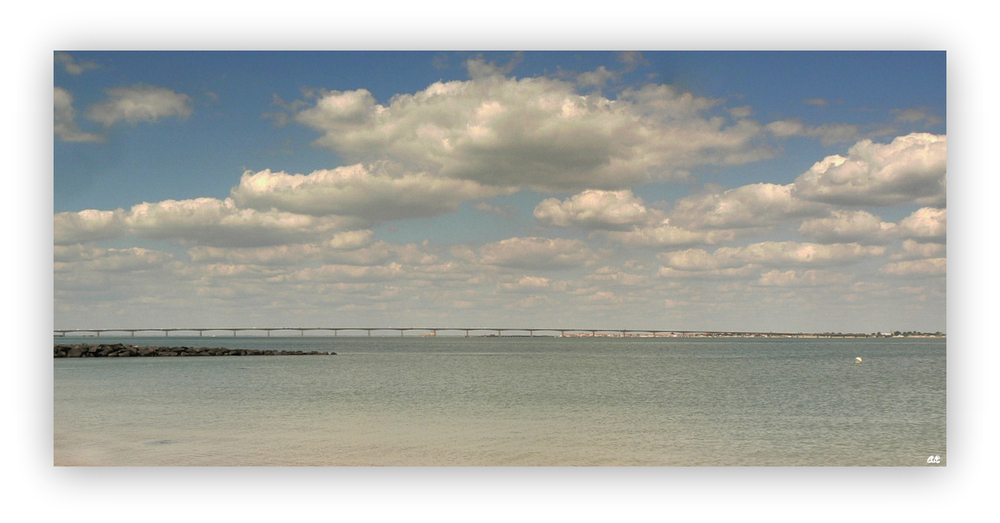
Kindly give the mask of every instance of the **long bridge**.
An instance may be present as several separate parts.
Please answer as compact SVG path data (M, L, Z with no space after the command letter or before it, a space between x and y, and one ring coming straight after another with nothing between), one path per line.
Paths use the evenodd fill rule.
M54 329L54 337L77 336L126 335L130 337L161 334L168 337L173 333L177 335L215 335L225 333L236 337L241 334L270 337L274 333L283 336L305 336L307 332L313 335L339 335L343 332L350 335L371 337L373 332L382 334L398 332L401 338L408 333L425 336L437 336L441 332L457 336L519 336L532 337L538 335L568 337L583 336L602 337L665 337L698 336L767 337L867 337L867 334L848 334L836 335L801 333L732 331L666 330L646 329L577 329L555 328L501 328L469 327L227 327L223 328L119 328L97 329Z

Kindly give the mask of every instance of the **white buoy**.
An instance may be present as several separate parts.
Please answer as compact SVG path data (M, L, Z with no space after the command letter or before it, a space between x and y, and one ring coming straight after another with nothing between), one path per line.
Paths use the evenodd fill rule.
M861 357L856 357L855 362L856 363L862 363L862 361L863 361Z

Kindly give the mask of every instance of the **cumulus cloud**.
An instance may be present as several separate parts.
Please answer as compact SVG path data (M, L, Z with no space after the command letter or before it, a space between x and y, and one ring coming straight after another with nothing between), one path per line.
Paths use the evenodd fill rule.
M715 191L705 194L683 198L678 201L670 215L674 223L692 228L713 228L724 229L769 226L804 217L821 215L827 212L828 206L802 200L795 197L791 186L766 183L757 183L743 186L721 192Z
M912 239L906 239L902 245L902 251L892 255L892 259L934 258L940 257L944 257L946 250L946 246L941 243L920 243Z
M54 244L59 245L66 245L76 243L92 242L122 237L128 234L129 229L126 220L126 212L119 209L114 211L88 210L77 212L65 212L54 215Z
M808 171L797 178L793 185L793 194L802 199L841 205L872 205L885 206L912 203L927 205L942 206L945 200L946 136L921 133L915 133L895 138L890 144L874 143L870 140L863 140L850 148L846 157L838 155L830 156L812 166Z
M192 112L192 99L187 95L178 93L166 88L150 86L139 85L132 87L113 88L105 91L108 96L107 101L91 106L85 114L89 119L103 123L105 127L109 127L119 122L124 121L133 124L140 122L154 122L162 118L172 117L187 118Z
M280 278L284 281L310 283L319 282L383 282L393 280L399 277L405 272L402 265L394 262L386 266L327 265L315 268L305 268L287 276Z
M884 222L879 217L865 211L836 210L831 212L831 217L813 219L803 222L798 231L801 235L823 243L845 243L856 242L864 244L878 244L885 243L895 235L898 229L896 224Z
M638 287L646 285L649 281L649 276L624 271L619 268L613 267L605 266L586 276L584 279L589 282L593 282L608 285L613 285L627 287Z
M574 227L593 231L590 236L601 238L628 246L645 248L705 244L709 245L732 240L735 234L730 230L693 230L676 226L660 211L647 208L642 199L637 197L629 190L612 191L588 190L561 201L552 197L543 201L534 209L534 217L543 224L564 227Z
M687 249L687 250L664 253L659 254L657 257L669 267L673 269L684 271L704 271L740 267L746 263L733 257L716 256L702 249Z
M193 263L222 263L240 265L294 266L308 259L313 259L317 258L321 249L317 244L297 244L250 248L226 248L207 246L196 246L186 252Z
M596 259L596 255L585 243L578 240L558 239L551 239L535 237L511 238L485 245L479 249L481 264L520 269L561 269L577 267L593 263Z
M98 142L103 141L103 137L98 135L81 131L76 121L76 112L73 106L73 97L67 90L59 87L54 87L54 133L59 140L71 142Z
M727 260L738 260L749 263L756 263L767 266L810 265L818 266L850 264L867 257L884 255L887 248L879 246L863 246L857 243L833 244L826 245L822 244L794 242L795 241L777 242L768 241L735 248L723 247L714 252L714 256Z
M130 211L88 211L56 213L54 237L57 244L65 244L94 241L123 237L132 235L152 239L173 239L185 244L238 247L265 246L308 242L328 237L340 231L361 229L365 222L349 217L319 217L300 215L274 210L262 211L238 208L232 199L199 198L188 200L170 200L154 203L144 203L133 206Z
M942 208L937 208L925 207L916 211L909 216L900 221L900 229L903 237L928 241L943 242L945 241L947 229L946 220L946 209Z
M68 264L74 264L77 270L104 272L137 272L153 270L164 268L173 262L173 257L168 253L142 248L133 247L122 249L89 249L85 252L77 251L71 260L56 262L55 273L63 272L64 266ZM63 250L64 255L69 251Z
M668 219L664 219L661 223L638 227L628 231L598 231L598 236L621 244L630 247L654 248L659 247L674 247L696 245L713 245L734 240L735 234L733 230L693 230L672 225Z
M368 90L322 92L313 106L295 113L295 120L324 134L314 143L332 149L352 163L390 158L413 170L495 186L527 186L545 190L620 189L641 182L686 178L688 169L704 165L736 165L771 156L757 141L762 132L760 126L747 120L732 121L709 114L720 101L701 98L659 84L625 90L614 101L599 94L579 95L574 83L546 78L509 79L487 64L475 61L470 62L471 81L436 82L418 93L397 95L386 104L380 104Z
M754 264L748 264L740 267L732 267L702 270L683 270L670 267L660 267L657 273L657 277L668 279L718 280L744 280L757 278L761 270L761 266Z
M474 181L439 178L422 173L410 173L399 170L397 166L356 164L327 170L318 170L306 175L271 171L249 172L244 173L238 186L232 189L231 197L239 206L264 210L273 208L278 210L314 216L338 215L359 217L371 220L385 220L435 216L457 210L464 201L493 197L502 194L510 194L513 190L484 186Z
M878 269L881 274L906 277L913 277L942 276L946 274L946 258L931 258L927 259L894 262L888 264Z
M658 258L671 268L684 271L705 271L740 267L749 264L777 267L803 265L821 266L851 264L867 257L884 255L887 248L878 246L864 246L854 243L825 245L821 244L792 242L772 242L768 241L740 247L721 247L711 254L701 249L695 249L659 254Z
M604 66L600 66L595 70L582 73L576 77L576 83L582 87L602 87L609 82L617 79L618 74L609 70Z
M574 226L586 229L626 230L647 221L649 214L642 199L634 196L630 190L610 191L588 190L562 201L554 198L547 199L538 204L533 213L535 218L544 224L563 227Z
M199 198L191 200L168 200L156 203L145 203L133 206L128 217L130 228L137 236L156 239L177 239L187 243L221 246L262 246L304 242L347 229L360 228L361 222L355 219L336 217L314 217L274 210L262 211L237 207L232 199Z
M409 265L427 265L434 264L439 261L437 256L423 251L417 244L410 244L400 245L379 241L365 247L349 249L323 250L322 255L323 261L331 263L355 265L375 265L384 264L390 261L397 261Z
M549 289L552 285L552 280L548 278L533 276L522 276L517 282L503 282L498 285L498 289L510 292L535 292Z
M799 271L791 270L785 271L773 270L762 274L758 282L761 286L792 287L808 287L838 285L848 285L852 282L853 278L849 275L821 270L811 270Z

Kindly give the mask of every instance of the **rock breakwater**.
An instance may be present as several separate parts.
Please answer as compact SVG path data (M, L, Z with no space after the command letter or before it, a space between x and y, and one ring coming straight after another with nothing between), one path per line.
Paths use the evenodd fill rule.
M301 355L336 355L332 352L289 350L272 350L238 349L198 347L185 347L139 346L116 343L114 344L62 344L54 346L54 358L92 357L159 357L238 356L278 356Z

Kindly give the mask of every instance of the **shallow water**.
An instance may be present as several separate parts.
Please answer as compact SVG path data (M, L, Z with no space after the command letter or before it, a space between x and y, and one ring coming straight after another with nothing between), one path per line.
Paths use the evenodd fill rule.
M61 465L321 465L796 466L926 466L929 455L946 464L946 353L944 339L756 339L299 337L295 338L57 338L56 343L94 342L336 351L338 356L271 356L173 358L92 358L54 359L55 463Z

